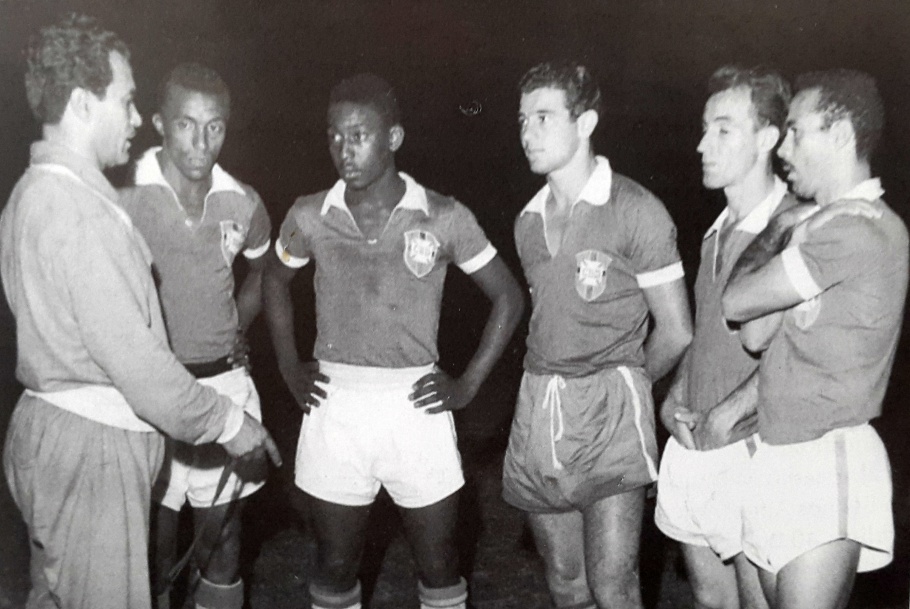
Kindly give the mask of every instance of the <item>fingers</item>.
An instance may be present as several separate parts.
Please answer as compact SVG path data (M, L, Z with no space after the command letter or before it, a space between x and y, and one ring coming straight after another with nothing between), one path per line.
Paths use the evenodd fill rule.
M678 442L685 448L689 450L697 450L696 444L691 429L685 424L678 422L674 435Z
M281 467L282 461L277 445L269 433L263 428L265 435L263 439L263 446L269 458L276 467Z

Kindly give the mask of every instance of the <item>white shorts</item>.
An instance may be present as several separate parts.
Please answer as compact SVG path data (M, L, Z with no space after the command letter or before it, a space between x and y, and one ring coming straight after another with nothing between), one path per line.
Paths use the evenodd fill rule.
M671 436L667 443L660 466L655 522L660 530L669 537L682 543L711 548L724 562L742 552L742 509L746 491L744 482L756 444L755 437L744 439L719 449L708 451L687 450Z
M223 490L213 505L218 483L229 457L220 445L213 443L196 446L169 440L167 448L171 458L166 458L160 474L153 489L153 501L178 512L187 501L195 508L202 508L229 503L239 485L243 485L237 498L249 496L263 486L265 480L244 480L232 472ZM257 420L261 421L260 399L250 376L245 368L237 368L212 377L198 379L199 383L213 388L219 393L228 397Z
M383 485L396 504L406 508L425 507L449 496L463 486L464 482L452 413L428 414L408 400L414 382L434 369L433 365L401 369L377 368L320 362L319 370L331 379L326 389L327 397L304 417L297 450L295 480L297 486L314 497L337 504L357 506L371 504Z
M851 539L861 544L858 572L871 571L888 565L893 557L894 535L891 474L886 450L876 431L868 424L836 429L815 440L795 444L773 445L760 442L751 464L748 483L752 495L744 510L744 551L749 559L763 569L775 573L791 561L814 548L838 539Z

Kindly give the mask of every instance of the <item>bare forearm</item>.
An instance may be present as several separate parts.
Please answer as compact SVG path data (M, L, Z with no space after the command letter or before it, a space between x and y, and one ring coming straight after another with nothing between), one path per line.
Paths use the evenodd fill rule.
M251 269L245 278L237 293L236 300L238 315L238 321L241 332L245 332L259 314L262 308L262 271L257 269Z
M671 371L683 355L691 340L691 334L657 325L651 333L645 343L646 371L654 383Z
M732 392L711 410L710 415L720 421L724 421L727 428L732 428L738 423L757 414L758 394L758 382L759 374L757 369Z
M490 315L486 324L477 350L467 366L461 377L477 390L488 376L508 345L511 338L521 318L525 306L523 294L517 284L512 284L494 300Z
M688 349L676 369L674 379L660 408L660 414L661 420L666 429L672 433L675 429L676 423L675 415L678 410L687 406L689 363L690 359Z
M296 363L299 359L294 338L294 321L293 306L289 286L289 278L283 277L275 273L271 269L266 272L262 281L262 291L266 318L272 342L280 369L283 370Z

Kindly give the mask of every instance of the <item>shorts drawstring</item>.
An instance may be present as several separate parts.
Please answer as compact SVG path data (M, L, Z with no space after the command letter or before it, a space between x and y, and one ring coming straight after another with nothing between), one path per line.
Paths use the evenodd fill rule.
M563 417L561 406L560 390L565 388L566 384L564 379L558 375L553 375L547 385L542 407L550 410L550 428L551 452L553 467L557 470L563 470L564 467L557 457L556 448L556 442L562 439L564 430ZM555 429L555 422L558 422L558 430Z

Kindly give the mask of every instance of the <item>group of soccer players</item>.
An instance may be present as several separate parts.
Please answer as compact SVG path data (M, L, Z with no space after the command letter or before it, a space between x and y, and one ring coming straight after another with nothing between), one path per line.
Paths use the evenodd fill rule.
M395 156L406 139L395 91L381 76L358 73L333 87L327 109L328 149L340 179L330 189L296 199L271 244L272 225L259 194L216 164L231 120L230 91L217 72L196 63L179 64L164 78L152 122L162 144L139 155L128 186L117 192L100 171L128 161L130 140L140 125L127 46L86 17L72 16L36 34L28 50L27 95L43 134L0 219L0 271L17 326L18 377L24 386L4 447L4 471L33 543L30 607L167 608L179 565L175 552L179 510L189 501L198 533L190 593L197 608L239 609L245 601L239 566L242 500L263 485L267 458L280 465L249 373L244 332L264 309L282 378L304 412L294 468L318 545L308 590L313 609L356 609L361 606L360 567L370 506L384 487L399 508L418 571L421 608L467 608L468 587L456 557L458 491L464 483L452 415L476 398L522 317L526 296L468 208L397 170ZM591 148L603 101L595 76L580 63L535 65L520 81L518 133L532 172L547 180L515 220L515 241L532 306L523 376L503 469L503 497L525 513L542 559L555 608L642 607L637 561L647 488L658 483L657 526L681 544L698 608L838 608L846 606L856 572L883 567L893 554L890 469L884 447L869 421L880 413L900 330L908 276L908 240L904 224L885 203L869 163L884 124L881 100L872 77L847 69L805 74L791 87L775 70L727 66L710 77L699 148L705 188L724 191L726 206L704 237L695 291L694 327L672 219L661 201ZM475 354L457 379L438 367L437 337L444 280L450 262L470 276L492 304ZM291 280L307 264L314 264L316 339L311 360L295 346ZM676 368L676 374L659 416L671 437L660 461L651 384ZM238 252L249 266L240 287L233 282ZM791 189L773 170L778 156Z

